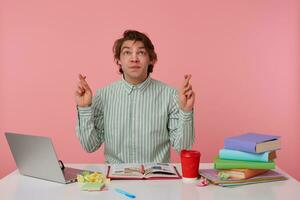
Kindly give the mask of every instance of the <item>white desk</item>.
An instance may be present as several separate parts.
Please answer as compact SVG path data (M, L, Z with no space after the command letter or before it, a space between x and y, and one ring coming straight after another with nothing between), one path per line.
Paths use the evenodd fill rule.
M136 195L136 200L151 200L175 200L180 199L189 200L200 199L209 200L213 199L246 200L251 199L278 200L285 199L289 200L296 199L300 199L300 183L279 169L276 169L289 177L289 180L285 181L266 183L255 184L233 188L223 188L218 186L212 185L204 187L198 187L194 184L188 184L182 183L182 180L140 180L136 181L128 180L112 180L109 187L118 187ZM91 192L81 191L77 183L67 184L66 185L23 176L22 177L17 170L0 180L0 200L11 200L20 199L24 200L59 199L70 199L74 200L81 199L87 200L92 199L102 200L126 199L130 199L117 193L112 190L97 192ZM95 171L105 171L104 165L99 165L75 164L65 165L67 166ZM212 164L201 163L199 168L208 168L212 167ZM180 165L177 165L179 173L181 171Z

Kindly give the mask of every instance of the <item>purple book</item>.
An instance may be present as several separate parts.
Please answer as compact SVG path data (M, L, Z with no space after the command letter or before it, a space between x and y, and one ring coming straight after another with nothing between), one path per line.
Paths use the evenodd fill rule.
M280 143L279 136L261 134L257 133L247 133L237 136L236 136L225 138L224 143L224 148L227 149L237 150L246 152L255 153L259 153L269 151L276 150L280 148Z

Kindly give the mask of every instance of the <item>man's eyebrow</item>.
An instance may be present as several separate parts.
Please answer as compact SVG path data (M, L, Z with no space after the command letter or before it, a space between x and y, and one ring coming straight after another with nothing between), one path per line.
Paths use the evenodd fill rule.
M130 49L130 47L126 46L125 46L121 48L121 52L123 49Z
M122 52L124 49L131 49L131 48L127 46L123 46L121 49ZM143 45L142 47L138 47L138 49L146 49Z

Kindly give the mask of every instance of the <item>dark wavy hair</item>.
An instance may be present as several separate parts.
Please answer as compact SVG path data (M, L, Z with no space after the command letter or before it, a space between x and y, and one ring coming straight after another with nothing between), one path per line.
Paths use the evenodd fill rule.
M115 63L116 61L117 65L119 65L119 71L122 75L123 73L123 71L121 67L122 66L118 64L118 60L120 60L120 58L121 48L124 42L128 40L139 41L143 43L147 52L149 55L150 61L153 61L151 62L156 63L157 59L157 55L155 51L153 43L151 41L147 35L138 31L134 30L127 30L123 33L123 37L118 39L114 42L113 49ZM154 71L153 70L154 64L150 64L148 67L148 74Z

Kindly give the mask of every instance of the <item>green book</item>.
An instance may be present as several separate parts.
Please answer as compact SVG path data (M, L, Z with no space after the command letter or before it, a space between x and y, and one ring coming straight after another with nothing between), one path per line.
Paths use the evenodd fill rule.
M275 163L274 161L264 162L244 161L238 160L225 160L221 159L218 157L217 156L214 160L214 168L217 169L274 169L275 167Z

